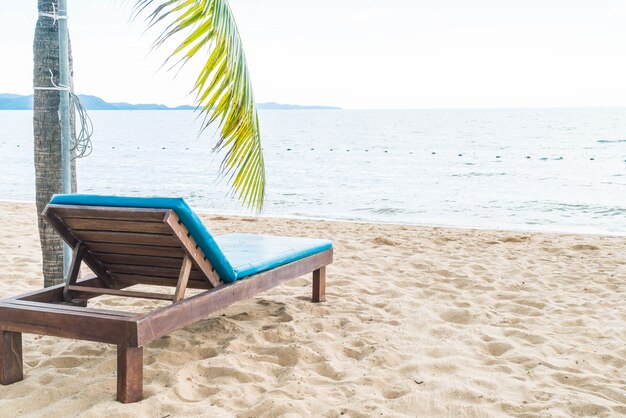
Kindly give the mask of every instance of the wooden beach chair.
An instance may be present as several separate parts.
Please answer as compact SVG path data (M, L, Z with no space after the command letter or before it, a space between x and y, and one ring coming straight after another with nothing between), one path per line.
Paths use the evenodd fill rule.
M183 199L169 198L138 198L86 195L56 195L41 214L74 250L67 283L0 300L0 384L7 385L23 379L22 347L21 332L117 344L117 400L127 403L141 401L143 394L143 347L165 335L195 322L238 301L249 298L283 282L313 272L313 302L323 301L325 297L325 267L334 261L331 241L246 234L231 234L213 237ZM170 305L142 314L100 309L87 308L87 300L102 295L110 295L171 301ZM126 289L136 284L174 287L174 291L167 294ZM96 276L78 280L80 264L85 263ZM202 289L201 293L185 298L187 288Z

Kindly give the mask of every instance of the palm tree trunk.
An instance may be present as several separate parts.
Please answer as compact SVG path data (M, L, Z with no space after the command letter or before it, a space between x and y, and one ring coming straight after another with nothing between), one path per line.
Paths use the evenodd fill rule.
M41 213L53 194L62 192L61 147L61 128L59 118L59 109L60 93L54 90L34 90L33 110L34 150L36 201L43 265L44 287L63 283L63 261L62 240L41 217ZM51 87L50 70L57 84L59 79L59 51L58 26L54 19L40 15L36 25L33 49L34 55L34 87ZM58 0L38 0L38 12L51 13L58 9ZM76 191L75 163L72 162L72 190ZM70 78L73 76L71 52L70 47ZM72 137L76 136L74 124L72 124Z

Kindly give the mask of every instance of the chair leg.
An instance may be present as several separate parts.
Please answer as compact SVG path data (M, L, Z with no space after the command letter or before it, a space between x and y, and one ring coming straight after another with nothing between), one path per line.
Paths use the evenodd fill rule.
M22 340L22 335L18 332L0 331L0 384L7 385L23 380Z
M317 270L313 271L313 287L312 302L325 302L325 293L326 271L326 267L324 266Z
M117 345L117 401L124 403L130 403L137 402L143 399L143 347L128 347L121 345Z

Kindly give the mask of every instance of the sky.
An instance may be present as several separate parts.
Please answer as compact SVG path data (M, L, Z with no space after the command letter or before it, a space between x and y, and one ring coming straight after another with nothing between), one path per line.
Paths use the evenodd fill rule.
M230 0L245 48L257 102L271 101L291 104L330 105L359 109L626 106L626 2L622 0L374 0ZM69 24L75 67L75 88L78 93L98 95L106 100L138 103L193 104L192 89L198 62L179 72L160 68L168 52L167 47L150 53L150 46L158 32L146 30L146 22L130 19L129 0L68 0ZM37 15L36 0L0 0L0 52L4 62L0 66L0 93L32 94L32 42Z

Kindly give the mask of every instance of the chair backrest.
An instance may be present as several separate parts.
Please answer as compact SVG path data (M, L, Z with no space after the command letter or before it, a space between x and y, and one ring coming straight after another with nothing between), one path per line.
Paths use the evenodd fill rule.
M107 275L118 280L137 280L155 278L170 280L178 279L183 256L187 253L194 262L190 280L200 280L207 279L215 286L220 279L225 282L233 281L235 276L234 270L212 237L197 216L181 198L143 198L89 195L55 195L42 214L71 247L80 241L87 247L84 261L98 276Z

